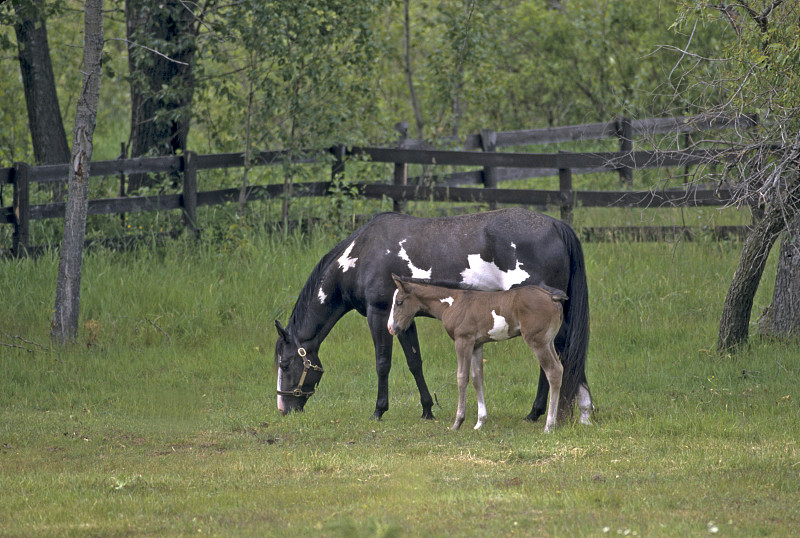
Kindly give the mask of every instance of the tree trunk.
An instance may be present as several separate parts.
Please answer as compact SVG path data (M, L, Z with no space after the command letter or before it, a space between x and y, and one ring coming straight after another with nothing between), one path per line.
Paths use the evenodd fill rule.
M60 251L55 303L50 336L53 341L63 344L73 341L78 331L81 274L83 248L88 207L88 192L89 170L93 146L93 133L95 128L100 89L102 52L103 47L102 0L85 0L84 58L83 63L84 74L82 91L79 98L76 114L65 219L64 233Z
M70 152L59 106L50 55L46 24L40 13L42 0L17 1L13 3L18 19L15 27L18 49L18 57L27 107L28 121L36 164L59 164L69 162Z
M761 333L770 336L782 338L800 334L800 214L797 214L783 238L779 258L775 285L772 302L760 320L759 327Z
M731 350L747 341L749 324L754 298L771 249L777 237L785 226L782 213L777 208L767 211L749 232L745 240L738 267L734 275L725 300L721 317L717 349L722 352Z
M167 0L156 5L146 0L126 0L125 5L127 28L129 69L131 78L131 112L130 157L153 155L164 156L186 151L191 115L191 106L195 81L192 66L196 48L197 27L193 16L184 3L176 0ZM129 191L134 191L142 186L151 185L155 182L146 175L138 174L129 177Z
M41 14L42 0L16 0L13 5L17 16L15 27L18 50L18 58L25 96L29 127L36 165L59 164L69 162L70 152L60 110L50 55L46 24ZM64 199L65 187L61 182L52 184L53 200L60 201Z
M424 127L420 106L416 95L413 77L413 71L411 61L411 28L409 10L409 0L403 0L404 24L404 32L403 45L404 53L403 57L405 74L409 92L410 104L414 114L417 133L417 138L422 139Z

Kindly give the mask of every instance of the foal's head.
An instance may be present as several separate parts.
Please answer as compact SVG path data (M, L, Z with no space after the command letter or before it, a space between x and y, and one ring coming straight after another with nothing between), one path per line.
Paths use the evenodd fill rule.
M394 293L391 310L387 325L390 334L395 335L400 332L405 331L411 324L415 315L419 313L422 308L422 304L419 299L414 293L414 283L406 282L393 274L392 277L397 288Z

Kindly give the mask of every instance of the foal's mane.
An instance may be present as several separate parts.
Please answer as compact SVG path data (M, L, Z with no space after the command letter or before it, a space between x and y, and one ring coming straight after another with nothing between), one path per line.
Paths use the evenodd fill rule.
M397 276L398 280L408 283L428 285L433 286L456 290L479 290L475 287L474 286L456 282L440 280L436 280L424 279L401 276Z
M435 281L423 279L398 276L399 281L416 284L430 285L454 290L477 291L485 291L470 285L461 284L448 281ZM539 284L529 284L512 286L511 290L521 287L533 287L538 288L552 295L556 300L567 300L567 296L563 290L541 283Z

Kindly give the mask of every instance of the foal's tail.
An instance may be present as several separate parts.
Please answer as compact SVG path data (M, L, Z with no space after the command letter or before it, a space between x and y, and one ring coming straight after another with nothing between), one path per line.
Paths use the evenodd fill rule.
M562 365L564 369L560 395L562 409L571 411L578 390L581 384L586 384L585 367L588 349L589 331L589 310L587 276L581 243L572 228L560 221L556 221L556 227L567 249L570 261L570 272L568 286L566 292L569 298L565 306L564 315L565 339L563 343L563 348L559 349Z

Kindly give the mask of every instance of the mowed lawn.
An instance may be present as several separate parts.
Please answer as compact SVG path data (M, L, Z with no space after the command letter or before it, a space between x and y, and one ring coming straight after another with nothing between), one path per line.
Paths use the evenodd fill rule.
M585 243L590 292L592 332L587 373L597 408L591 428L570 422L545 435L542 422L523 422L533 400L538 366L521 339L485 346L485 381L489 420L481 431L472 430L477 414L474 391L469 387L467 420L460 432L449 431L456 405L455 352L437 321L419 319L426 378L438 402L435 421L422 421L418 394L399 349L395 350L388 411L381 422L371 419L377 388L372 343L364 318L348 313L324 343L320 354L327 373L304 413L281 418L275 406L274 319L285 323L308 273L336 239L324 234L283 239L255 234L223 243L181 241L128 253L96 251L86 255L81 303L82 327L78 343L70 349L53 349L48 342L57 260L53 253L36 260L0 260L0 536L92 535L353 536L758 536L791 536L800 528L800 421L798 417L800 345L752 338L750 344L732 357L715 352L718 317L741 247L735 242ZM755 301L753 334L760 310L770 302L775 268L773 260Z

